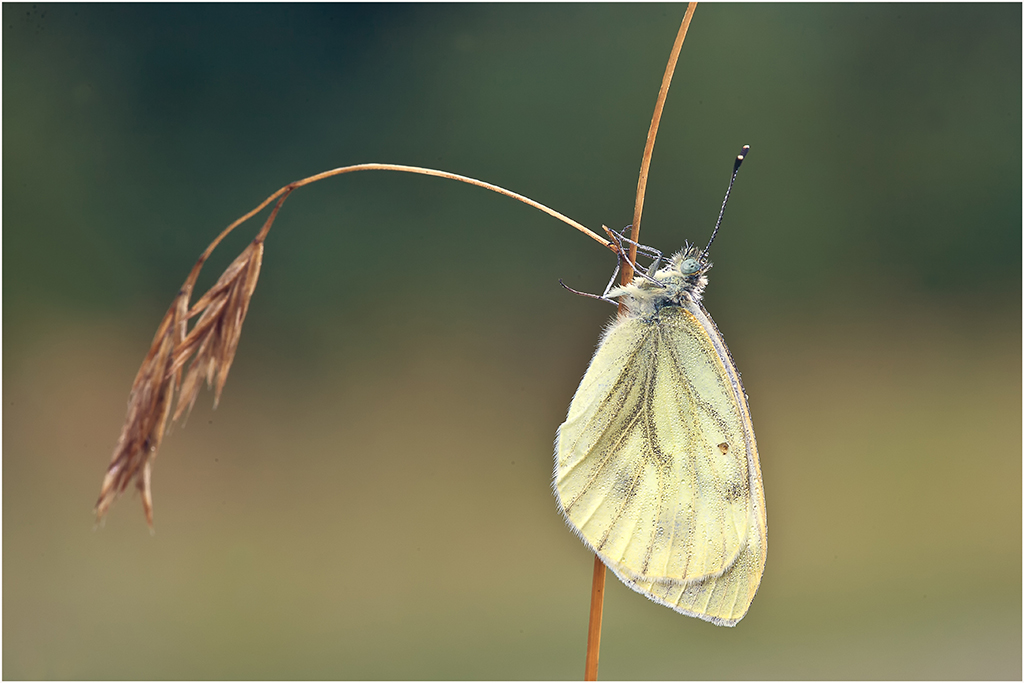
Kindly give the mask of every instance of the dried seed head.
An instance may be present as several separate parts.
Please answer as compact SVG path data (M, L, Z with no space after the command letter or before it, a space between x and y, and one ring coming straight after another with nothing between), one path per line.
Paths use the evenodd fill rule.
M105 478L95 510L98 518L102 518L112 503L134 477L141 496L148 524L152 527L151 465L165 432L175 390L180 387L178 403L172 419L176 420L193 406L203 379L215 389L215 408L218 402L236 352L244 320L259 276L264 248L263 243L283 203L298 184L292 183L274 194L258 207L230 225L210 244L196 262L174 302L162 321L149 351L137 375L130 394L126 419ZM229 266L214 285L190 309L188 304L194 284L204 263L223 238L275 198L277 202L255 239ZM195 357L182 382L182 368L194 353ZM187 321L198 315L199 319L187 335Z
M129 397L126 419L105 476L95 510L98 518L102 517L112 503L126 488L133 477L141 493L148 523L152 526L152 509L149 472L164 434L179 373L173 371L174 350L184 338L189 292L186 287L177 296L161 322L152 344L136 376Z
M237 348L242 327L259 275L264 247L262 241L253 241L225 271L214 286L196 302L188 313L189 317L200 316L194 327L175 351L172 369L178 371L194 353L194 357L183 379L173 419L178 419L189 412L193 406L202 382L215 389L215 408L218 403Z
M224 386L238 345L242 327L259 275L264 247L261 238L257 238L241 253L216 282L190 309L188 303L191 284L183 288L162 320L150 349L137 375L130 394L126 419L103 483L96 507L97 518L102 518L113 502L127 487L133 477L140 493L148 525L153 525L151 483L152 464L166 429L169 416L173 422L188 412L194 404L203 380L215 389L215 407ZM199 320L186 335L187 320L197 316ZM171 407L176 388L178 392L177 405L172 418ZM200 260L188 281L193 281L204 259ZM195 355L183 379L182 367Z

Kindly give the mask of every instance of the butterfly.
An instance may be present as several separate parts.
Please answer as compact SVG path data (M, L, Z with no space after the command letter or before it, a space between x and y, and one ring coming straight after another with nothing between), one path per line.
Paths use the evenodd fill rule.
M614 275L600 299L624 302L624 313L608 325L556 437L554 487L561 513L578 536L630 588L681 613L730 627L744 617L758 588L766 559L767 533L763 484L747 398L734 362L720 332L701 302L711 264L707 256L747 146L737 159L719 220L705 250L688 245L662 265L659 251L637 244L639 252L655 260L648 269L637 265L632 283L613 288ZM623 242L636 244L620 233L608 231L618 243L621 260Z

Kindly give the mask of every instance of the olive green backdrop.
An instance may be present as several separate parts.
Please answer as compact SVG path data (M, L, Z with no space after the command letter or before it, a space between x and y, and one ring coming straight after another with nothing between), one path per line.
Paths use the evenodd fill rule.
M187 424L167 437L154 470L156 533L150 537L135 494L126 494L97 529L90 512L122 421L128 389L158 321L198 253L221 228L289 181L340 165L371 161L426 165L489 180L545 203L596 229L630 223L640 157L663 67L685 7L678 5L3 5L3 677L7 678L578 678L582 674L592 558L559 519L549 487L553 436L612 308L558 287L600 291L614 263L610 253L542 213L486 191L433 178L376 172L331 179L294 193L275 224L232 374L217 411L204 393ZM601 667L602 678L1017 678L1021 675L1021 5L749 5L698 6L669 97L651 170L642 241L666 251L708 239L738 148L752 145L718 239L706 302L742 369L762 456L770 539L766 573L748 616L732 630L673 614L609 579ZM254 234L256 222L223 244L200 283L208 285Z

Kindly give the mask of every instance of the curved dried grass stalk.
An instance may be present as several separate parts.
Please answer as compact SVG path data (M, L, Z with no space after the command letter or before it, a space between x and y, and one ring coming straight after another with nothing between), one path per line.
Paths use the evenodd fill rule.
M260 273L265 239L284 201L295 189L327 178L352 172L373 170L406 172L450 179L484 188L515 199L540 210L579 230L607 248L617 251L617 246L570 218L540 203L501 187L472 178L434 169L391 164L369 163L336 168L286 185L224 229L200 256L164 318L136 377L129 397L127 414L95 507L96 518L101 519L114 501L134 479L140 492L147 521L151 529L153 524L151 484L152 465L168 423L187 415L193 407L203 382L215 390L214 407L218 404L238 345L242 327ZM199 272L212 252L229 233L261 211L276 199L276 204L257 236L228 267L213 286L189 308L189 300ZM173 414L170 408L176 391L179 396ZM186 322L199 316L189 332Z
M636 262L641 220L649 170L658 128L679 55L695 10L697 2L689 2L671 50L656 101L645 145L639 174L632 227L631 241L626 259L622 259L621 282L624 287L633 280L633 266ZM591 603L584 677L585 681L597 681L604 594L606 575L605 568L599 556L595 555L595 566L592 581ZM625 300L619 299L619 315L625 314Z

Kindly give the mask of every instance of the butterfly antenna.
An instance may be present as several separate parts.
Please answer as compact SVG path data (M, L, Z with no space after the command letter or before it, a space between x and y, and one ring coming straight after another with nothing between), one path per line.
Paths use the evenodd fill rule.
M723 218L726 206L739 169L750 149L749 145L744 145L741 150L734 163L734 168L731 179L724 197L719 216L714 229L708 243L701 256L702 261L706 259L711 245L716 236Z

